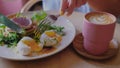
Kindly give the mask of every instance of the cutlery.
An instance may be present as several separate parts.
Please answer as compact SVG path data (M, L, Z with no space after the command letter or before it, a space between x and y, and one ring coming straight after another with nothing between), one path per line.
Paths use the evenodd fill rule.
M5 25L11 29L17 32L18 33L22 34L25 33L24 29L20 27L20 26L16 24L11 20L2 14L0 14L0 23L4 24Z
M58 19L59 15L48 15L47 17L40 22L34 31L35 37L37 38L41 37L40 36L48 27L44 25L51 25L51 23L53 23Z

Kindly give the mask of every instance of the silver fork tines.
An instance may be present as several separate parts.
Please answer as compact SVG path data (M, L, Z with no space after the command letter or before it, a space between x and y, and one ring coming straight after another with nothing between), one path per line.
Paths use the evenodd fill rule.
M46 24L50 24L51 22L48 18L47 16L46 18L41 21L38 25L34 31L35 36L38 38L39 38L43 31L47 29L48 28L43 25Z

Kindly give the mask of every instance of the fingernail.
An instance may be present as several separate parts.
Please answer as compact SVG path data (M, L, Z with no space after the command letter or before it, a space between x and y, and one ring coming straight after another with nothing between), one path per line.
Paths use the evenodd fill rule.
M60 11L60 14L61 16L65 14L64 13L63 11Z

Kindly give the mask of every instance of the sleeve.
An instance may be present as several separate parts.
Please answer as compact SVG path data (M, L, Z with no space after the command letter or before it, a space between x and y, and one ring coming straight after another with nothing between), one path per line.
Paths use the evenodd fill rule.
M86 13L90 12L92 10L89 6L87 2L86 4L80 7L75 9L75 11Z

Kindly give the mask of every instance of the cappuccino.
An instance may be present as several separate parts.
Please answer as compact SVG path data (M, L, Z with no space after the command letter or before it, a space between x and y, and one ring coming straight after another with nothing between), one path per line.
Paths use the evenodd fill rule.
M106 24L110 24L114 22L114 20L109 14L105 13L93 13L86 16L86 17L89 22L96 24L102 24L102 25Z
M85 18L83 22L84 22L83 24L82 33L84 38L83 42L84 40L84 44L83 45L86 51L91 54L94 55L100 55L104 54L108 50L110 42L113 38L115 26L116 17L113 15L109 13L105 12L100 12L96 11L98 12L90 12L85 15Z

